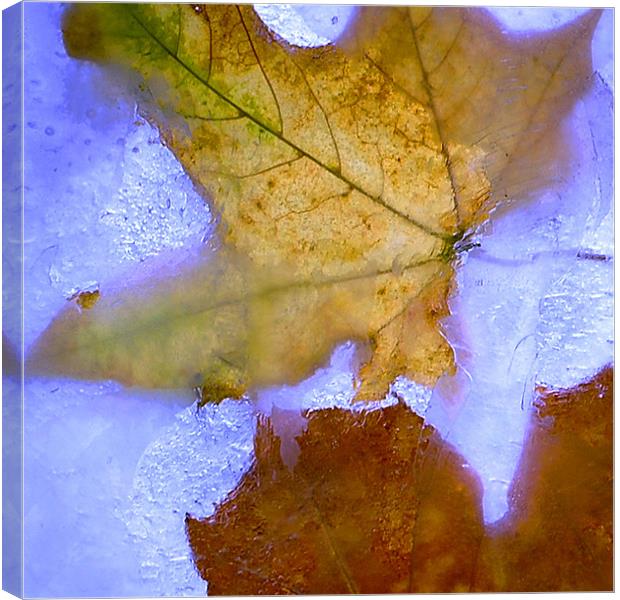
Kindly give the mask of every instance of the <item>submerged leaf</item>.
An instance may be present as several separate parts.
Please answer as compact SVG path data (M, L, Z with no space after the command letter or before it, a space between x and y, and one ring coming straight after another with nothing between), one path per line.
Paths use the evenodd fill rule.
M60 372L78 377L97 378L115 378L130 384L159 387L207 386L206 397L218 401L218 388L226 397L243 394L247 380L256 385L268 385L304 377L322 361L335 345L350 338L365 341L369 325L379 328L384 321L386 307L395 312L394 305L415 295L417 289L443 292L452 270L443 262L430 260L408 267L397 277L391 271L362 273L345 279L327 276L301 279L282 265L277 273L258 268L237 252L224 248L206 252L196 265L179 269L174 279L149 277L116 293L106 293L89 311L82 311L75 305L69 305L41 337L30 357L30 363L41 372ZM431 353L436 348L429 344L420 350L412 347L412 356L418 355L421 368L426 364L422 352ZM421 331L428 321L412 324ZM386 298L378 306L377 296Z
M454 260L463 245L463 237L504 202L525 199L553 179L569 145L562 140L561 121L587 85L591 72L589 43L598 15L595 10L558 33L508 40L482 9L365 8L341 45L310 49L294 48L273 37L249 6L87 4L70 5L63 26L67 50L72 56L111 65L110 76L119 77L119 64L136 78L141 112L159 127L162 136L218 214L221 255L177 276L178 282L109 295L84 315L68 310L53 323L36 350L32 364L41 371L55 371L83 377L112 377L132 384L166 386L209 384L216 392L300 380L322 363L337 342L355 338L371 349L360 373L359 399L381 398L396 375L405 375L428 385L454 366L452 352L439 329L439 319L446 315Z
M612 370L608 368L588 383L566 392L544 394L539 401L540 412L534 416L521 468L512 490L511 510L501 523L485 529L482 520L480 483L462 458L403 403L380 410L356 412L334 409L309 413L307 430L297 438L301 454L292 469L282 463L279 440L268 421L260 420L255 440L255 460L250 470L209 519L186 518L187 534L198 570L209 583L209 595L367 593L416 592L610 590L612 586L612 409L613 405Z
M281 461L279 440L268 421L260 421L255 441L256 460L250 472L210 519L202 521L187 517L187 531L199 571L209 583L209 594L312 594L467 591L476 555L469 550L479 543L483 533L479 504L480 490L473 475L462 468L462 459L444 443L437 434L403 403L383 410L355 413L338 408L310 413L307 430L299 439L300 455L292 470ZM419 514L420 501L428 509ZM430 463L436 467L431 474Z

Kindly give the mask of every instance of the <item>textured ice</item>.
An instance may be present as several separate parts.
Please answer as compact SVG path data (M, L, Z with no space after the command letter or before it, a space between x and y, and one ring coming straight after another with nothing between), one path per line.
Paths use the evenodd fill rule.
M430 390L403 377L396 378L384 400L373 402L355 402L357 361L356 354L356 344L348 342L334 349L327 366L317 369L314 374L295 386L276 386L259 390L253 396L256 409L259 414L270 416L274 407L284 410L301 411L309 411L335 407L347 408L354 410L371 410L388 406L402 400L423 416L430 400Z
M25 596L66 597L144 596L145 588L140 569L141 556L126 516L131 507L130 496L135 472L146 447L193 397L178 393L129 390L113 383L94 384L64 380L29 380L26 387L24 472L25 494ZM151 533L155 540L158 536L158 523L154 520Z
M580 103L575 112L575 141L583 149L577 179L583 185L572 189L567 199L581 205L591 202L589 214L585 215L583 233L566 239L565 245L573 249L573 258L562 276L552 281L540 303L540 326L538 332L539 359L537 367L537 381L548 387L568 388L590 377L602 366L613 361L614 351L613 328L613 259L614 255L613 166L613 141L610 136L613 126L613 97L603 80L598 80L589 95Z
M255 420L251 403L228 400L217 406L208 405L200 409L193 405L177 415L174 424L168 427L145 451L136 469L130 507L125 516L140 562L139 570L142 581L141 595L203 595L207 587L194 568L185 534L185 514L189 513L197 517L206 517L212 514L215 507L237 483L250 464Z
M2 501L3 533L3 546L5 550L2 556L2 583L3 589L14 594L19 593L19 586L22 579L22 558L19 553L23 546L21 540L22 529L21 524L22 498L22 491L17 487L21 485L22 434L20 435L22 424L22 414L19 402L21 385L16 379L3 377L2 386L2 425L3 481L8 482L13 486L8 494L6 486L3 490ZM8 547L13 552L5 552Z
M29 346L76 290L101 286L104 294L107 284L152 255L189 244L197 246L211 229L209 211L174 157L161 143L154 129L136 116L134 105L110 82L102 83L95 67L67 59L62 43L59 22L60 4L26 4L25 9L25 98L25 145L26 161L24 275L25 344ZM25 539L26 555L25 594L32 596L144 596L138 547L128 528L127 514L137 461L161 428L171 424L181 408L195 400L188 392L166 393L128 391L114 384L88 384L62 380L25 380ZM18 332L7 323L4 330L11 342L17 343Z
M356 7L349 5L322 5L324 6L297 4L258 4L253 6L265 24L274 32L291 44L306 47L318 47L334 41L344 32L349 22L355 14Z
M96 66L67 59L62 42L59 21L61 4L25 4L25 7L25 158L25 176L27 184L24 209L25 311L25 342L27 348L73 293L120 275L132 265L164 250L199 243L211 229L209 210L170 151L162 145L155 130L135 114L135 106L126 99L126 93L111 81L103 81ZM16 331L5 332L14 343Z
M373 402L355 402L357 361L355 343L349 342L336 348L333 352L328 365L319 369L311 376L294 386L279 386L258 390L253 397L256 413L270 417L274 431L280 438L281 454L284 463L292 468L297 460L299 448L295 438L305 432L307 421L304 415L309 411L338 407L359 411L371 411L403 401L420 415L424 415L430 399L431 390L402 378L396 380L384 400Z
M445 380L433 391L399 377L384 404L403 399L460 450L485 482L485 519L495 521L506 511L506 493L520 455L534 383L565 388L590 376L612 358L612 262L591 257L613 255L611 112L612 67L608 43L612 21L609 10L597 28L593 55L599 79L589 96L577 105L570 119L574 142L582 154L554 191L502 214L478 237L482 247L471 251L458 272L458 293L451 302L456 317L445 323L462 370L454 381ZM229 402L197 410L189 392L140 392L109 383L89 384L63 380L26 380L26 593L31 596L203 595L206 586L193 569L183 527L185 512L206 517L235 485L251 461L255 411L250 402ZM26 286L26 343L31 344L75 290L97 285L103 288L135 269L146 268L147 258L168 250L189 251L200 244L211 229L209 212L174 158L120 90L102 83L94 67L66 59L59 34L59 5L27 4L27 103ZM355 394L354 344L348 343L335 350L329 362L302 384L259 391L255 399L259 411L269 414L275 408L313 409L348 405ZM348 16L337 6L270 10L281 36L291 14L302 15L309 28L298 28L293 43L319 45L338 35ZM576 15L554 9L543 19L538 11L536 26L553 27ZM462 398L446 397L445 387L461 390Z

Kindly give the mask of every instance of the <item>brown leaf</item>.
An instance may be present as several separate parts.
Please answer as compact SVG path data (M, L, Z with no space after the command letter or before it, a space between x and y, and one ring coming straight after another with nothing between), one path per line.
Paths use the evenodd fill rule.
M297 438L301 452L291 470L282 463L279 440L267 420L260 420L255 438L255 464L211 517L200 520L188 515L185 524L198 571L209 583L209 594L302 594L505 591L611 590L612 584L612 371L610 367L588 383L567 392L542 394L524 452L524 456L512 490L511 511L500 524L485 529L482 521L480 484L463 460L440 436L402 403L385 409L357 412L334 409L309 413L307 431Z
M199 571L209 582L209 594L376 593L419 591L466 591L476 558L469 550L476 547L483 533L479 504L480 489L474 476L462 468L462 461L423 420L401 403L388 409L357 413L336 409L310 413L306 432L298 440L301 452L293 470L284 465L280 456L280 442L267 421L260 421L255 441L256 461L238 487L207 521L187 517L187 530ZM425 507L423 515L418 513L420 505Z
M389 11L376 7L366 9L357 27L350 35L347 44L372 59L401 88L421 102L431 114L448 160L448 169L456 197L460 228L464 230L481 221L481 214L515 200L531 199L536 192L557 178L559 165L568 158L569 149L562 126L562 120L589 84L592 71L590 39L600 15L595 10L556 31L512 36L501 30L487 10L466 8L400 8ZM491 185L491 200L488 204L471 192L485 190L482 182L475 184L472 180L479 172L474 168L479 162ZM367 47L367 36L375 36L377 41Z

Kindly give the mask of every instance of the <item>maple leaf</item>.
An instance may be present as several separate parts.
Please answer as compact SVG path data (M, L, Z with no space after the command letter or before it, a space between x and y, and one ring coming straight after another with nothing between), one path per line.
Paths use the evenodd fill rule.
M502 203L526 199L551 180L567 152L560 123L588 84L591 71L589 44L599 14L595 11L553 34L508 39L481 9L365 8L341 45L309 50L290 46L269 32L250 6L73 4L68 10L62 27L69 55L111 66L109 72L117 78L119 65L131 74L128 87L136 88L142 113L154 124L217 214L220 249L172 280L106 294L87 312L69 306L43 335L30 360L36 370L93 378L115 378L130 384L173 387L202 384L206 400L241 395L250 387L299 381L322 363L337 343L353 338L369 349L361 370L357 399L380 399L396 376L403 375L429 385L454 368L452 352L438 325L447 312L454 262L468 233Z
M209 583L209 594L378 593L417 591L466 591L475 561L469 549L477 546L483 535L479 502L480 489L473 474L462 469L462 458L442 442L438 434L402 403L385 409L357 413L337 408L310 413L306 432L299 439L300 457L291 471L281 460L280 438L275 435L268 420L260 420L255 440L255 464L211 519L201 521L187 517L187 531L199 572ZM428 456L436 455L442 467L433 471L434 485L429 486ZM429 512L418 514L420 498L434 506Z
M335 408L309 413L307 430L297 438L301 452L292 470L282 462L279 440L267 419L260 419L255 440L255 460L238 485L207 520L186 516L187 533L198 571L209 583L209 594L287 594L498 591L610 590L612 586L612 368L607 368L590 382L567 392L543 394L539 399L520 470L512 489L511 511L499 524L487 529L482 523L480 483L461 457L403 403L379 410L355 412Z

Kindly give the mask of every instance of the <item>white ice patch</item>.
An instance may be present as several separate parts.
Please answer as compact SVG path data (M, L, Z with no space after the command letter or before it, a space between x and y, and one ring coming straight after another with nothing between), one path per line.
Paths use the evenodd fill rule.
M272 31L292 45L304 47L317 47L326 45L335 41L342 35L351 19L355 15L356 7L351 5L314 5L292 4L255 4L254 8L263 21Z
M403 377L396 378L384 400L373 402L355 402L357 361L356 344L348 342L334 349L327 366L317 369L314 374L295 386L276 386L256 391L254 399L256 409L259 414L270 416L274 407L281 410L302 411L337 407L355 410L370 410L390 406L396 403L401 399L420 415L424 415L430 401L430 390Z
M494 7L485 9L489 12L498 20L506 31L512 33L535 32L545 31L557 28L569 23L588 11L590 9L582 8L544 7Z
M198 518L210 517L214 509L237 484L251 462L255 421L253 408L249 402L230 400L217 405L208 405L198 410L195 404L178 414L174 424L166 429L145 451L137 466L131 498L131 508L124 514L139 561L139 569L143 584L140 594L144 596L203 596L207 586L195 570L185 532L185 513Z
M160 392L124 389L120 384L30 379L25 385L24 436L24 592L27 597L104 597L143 596L148 593L141 571L141 548L131 536L126 514L130 507L130 494L136 469L147 446L193 397L182 392ZM161 536L162 529L158 521L153 519L147 546Z
M127 100L124 92L110 81L103 85L98 67L68 58L64 49L59 21L62 5L52 4L28 4L25 8L25 150L24 237L25 343L28 348L74 291L96 286L151 256L189 244L198 244L212 228L210 211L170 150L163 146L156 131L135 114L135 107ZM5 334L16 344L18 334L8 322ZM3 289L3 300L9 304L17 300L11 290Z

